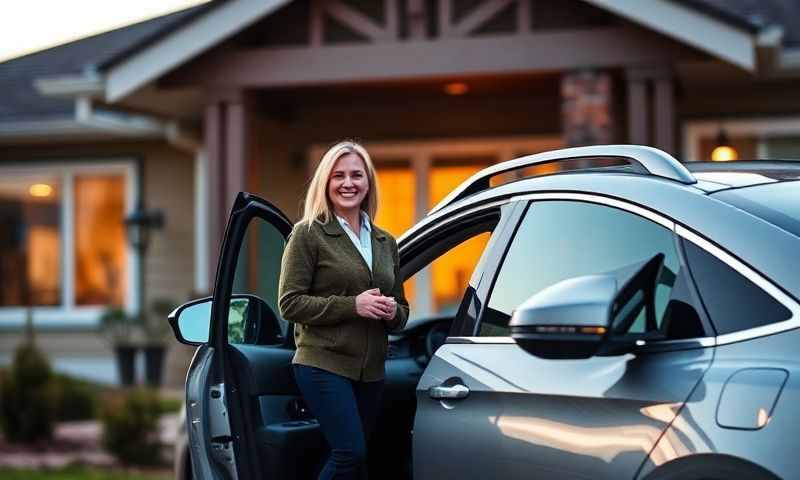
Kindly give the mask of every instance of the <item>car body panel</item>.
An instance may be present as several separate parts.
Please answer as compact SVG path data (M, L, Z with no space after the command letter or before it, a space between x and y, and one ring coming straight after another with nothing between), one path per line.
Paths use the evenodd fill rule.
M659 443L659 450L669 454L656 459L641 470L639 478L643 478L667 462L700 454L729 455L762 466L781 478L796 478L800 469L800 458L796 451L796 440L800 435L800 424L797 420L797 407L800 403L800 364L797 360L797 346L800 342L800 329L717 347L712 365L680 413ZM717 419L720 398L724 388L731 376L745 368L776 369L787 372L788 377L778 397L771 415L762 419L763 426L758 429L746 429L726 428L719 425ZM759 394L764 387L757 376L750 378L753 383L749 386ZM766 404L761 407L768 411L771 406ZM752 411L751 415L759 415L758 411Z
M438 350L417 386L418 405L414 431L414 479L419 480L442 478L502 478L506 479L547 478L632 478L710 365L713 350L705 348L635 355L631 354L576 360L545 360L529 354L513 343L499 344L447 344ZM457 400L436 400L429 397L428 388L453 381L457 378L471 390L468 397Z

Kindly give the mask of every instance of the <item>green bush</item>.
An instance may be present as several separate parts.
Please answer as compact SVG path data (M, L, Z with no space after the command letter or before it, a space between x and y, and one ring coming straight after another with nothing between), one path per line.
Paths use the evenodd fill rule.
M156 465L162 463L158 421L161 411L161 404L158 396L154 391L143 389L137 389L126 393L121 397L109 397L104 403L101 414L103 426L103 443L106 449L125 465Z
M54 423L54 410L55 402L51 371L48 359L31 343L24 343L17 348L11 369L5 376L0 391L0 420L7 439L12 442L32 442L52 438Z
M101 387L91 382L79 379L66 375L60 374L56 374L53 378L56 402L55 411L55 418L59 421L67 421L88 420L96 418L97 406L97 397L102 391Z

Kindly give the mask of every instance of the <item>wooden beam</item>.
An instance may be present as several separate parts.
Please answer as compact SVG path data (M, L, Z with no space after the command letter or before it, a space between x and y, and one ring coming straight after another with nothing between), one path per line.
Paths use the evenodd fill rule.
M450 32L452 36L467 36L490 20L509 5L511 4L513 0L487 0L475 8L457 24L453 25Z
M208 243L208 286L214 286L214 276L216 272L221 245L225 227L225 212L222 206L222 198L224 194L223 132L222 128L223 114L224 109L220 103L215 102L206 106L204 120L204 142L207 158L206 190L208 197L207 227Z
M438 3L439 8L438 15L439 37L445 38L450 36L452 12L452 5L451 0L439 0Z
M321 0L312 0L310 5L309 28L309 44L313 47L317 47L323 45L324 35L324 19L323 8L321 4Z
M385 28L388 37L392 40L397 40L399 37L399 13L398 8L399 8L397 0L384 0L385 24Z
M517 13L517 32L525 34L530 33L532 29L531 20L531 0L518 0Z
M504 35L425 41L394 42L366 45L337 45L314 48L302 47L250 49L209 55L165 78L163 86L207 85L233 88L250 87L267 87L426 78L463 75L506 74L626 66L696 58L696 54L655 37L624 27L588 30L545 32L521 36Z
M423 0L407 0L407 13L409 33L409 38L413 40L423 40L426 36L426 12Z
M374 20L339 0L332 0L324 4L324 8L325 12L340 23L348 27L366 37L377 42L396 40L388 30L375 23Z

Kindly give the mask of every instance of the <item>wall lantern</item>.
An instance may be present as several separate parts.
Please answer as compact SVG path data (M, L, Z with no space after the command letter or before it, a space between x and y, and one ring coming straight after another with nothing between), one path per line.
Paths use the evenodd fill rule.
M141 252L146 251L149 244L151 231L162 228L164 223L164 216L162 210L146 210L140 201L133 212L132 212L124 219L124 223L128 240L131 246Z
M737 150L732 146L728 137L724 129L721 128L717 136L715 147L711 153L711 160L720 162L727 161L734 161L739 159Z

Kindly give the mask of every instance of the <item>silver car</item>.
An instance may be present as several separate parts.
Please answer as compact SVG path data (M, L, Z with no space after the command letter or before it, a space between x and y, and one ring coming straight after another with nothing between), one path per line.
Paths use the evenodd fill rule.
M648 147L619 145L574 148L529 156L485 168L456 189L399 240L402 276L409 278L459 244L489 231L490 238L453 315L418 319L402 333L391 336L387 367L387 392L375 439L369 446L373 478L629 479L764 479L800 477L800 456L795 453L800 424L795 416L800 406L800 162L680 163L666 153ZM327 452L318 424L305 407L289 369L294 347L291 325L277 315L276 296L280 259L292 222L267 201L242 192L232 209L220 258L214 297L186 303L169 316L178 341L198 346L186 380L186 440L178 461L181 470L203 479L314 478ZM495 186L492 180L547 163L557 163L563 173L523 178Z

